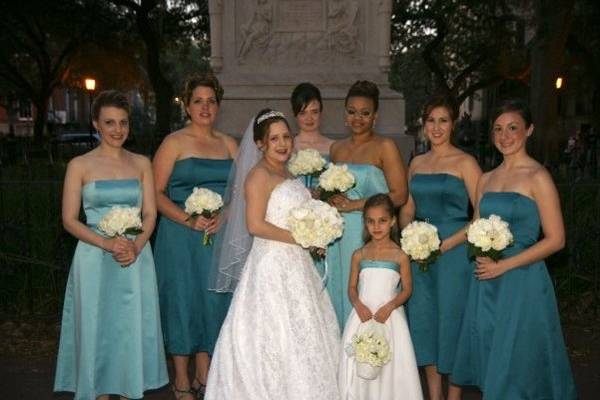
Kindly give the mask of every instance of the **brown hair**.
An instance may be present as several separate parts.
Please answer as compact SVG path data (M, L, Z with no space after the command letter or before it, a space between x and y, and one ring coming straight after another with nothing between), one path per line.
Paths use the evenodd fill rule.
M455 101L451 97L444 95L438 95L429 99L425 104L423 108L422 119L423 126L424 125L431 112L436 108L445 108L448 112L453 123L457 120L458 116L458 108Z
M217 78L211 73L206 73L208 74L193 76L188 78L184 85L183 96L184 105L189 106L194 90L199 87L206 87L210 88L214 91L216 99L218 104L220 104L223 97L224 91Z
M388 194L380 193L370 197L367 199L363 208L363 219L365 223L363 238L364 243L368 242L372 239L366 227L366 214L369 209L382 206L391 217L395 217L395 207L391 199ZM390 232L390 237L395 243L399 243L398 237L399 237L398 227L397 220Z
M94 121L98 121L101 110L104 107L115 107L124 110L129 115L130 111L130 107L128 99L125 94L119 91L115 90L107 90L99 93L94 100L91 109L92 118Z
M269 129L272 124L279 121L283 121L286 125L289 131L291 131L289 124L285 117L282 115L275 115L262 120L260 123L256 123L262 115L275 111L269 108L265 108L258 113L255 118L253 128L253 138L255 143L259 141L264 141L266 136L268 135Z

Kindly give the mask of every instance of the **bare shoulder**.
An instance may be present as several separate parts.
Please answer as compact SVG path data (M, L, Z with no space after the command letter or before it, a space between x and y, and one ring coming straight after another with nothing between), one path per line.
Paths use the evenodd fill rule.
M482 174L479 180L478 186L481 188L483 188L486 186L490 179L493 175L495 170L491 170Z
M219 138L224 144L228 150L228 151L232 157L236 156L239 146L238 142L235 138L228 134L218 131L214 131L215 136Z
M457 163L460 169L464 171L465 170L480 170L479 164L475 157L457 148L458 151L456 156L457 158Z
M409 170L412 171L419 168L420 167L425 163L428 157L428 153L423 153L425 154L419 154L412 158L409 165Z
M547 169L536 161L535 160L535 164L532 164L531 169L531 180L534 191L547 189L549 187L555 187L554 181L551 175Z
M257 184L264 188L264 185L271 180L271 175L269 171L260 164L252 168L248 173L245 183L245 188L254 187L258 187Z
M345 139L334 140L330 147L330 155L333 157L349 143L349 139L345 137Z
M359 262L362 258L362 248L359 248L355 250L352 255L352 261L357 262Z
M139 154L127 151L130 158L136 166L138 168L142 170L144 170L151 167L151 163L149 158L144 155Z
M402 250L400 246L399 245L396 251L396 260L398 263L400 265L404 263L408 263L411 261L410 260L407 254Z
M171 133L164 137L159 147L159 150L164 151L178 151L182 142L184 134L184 130L182 129Z

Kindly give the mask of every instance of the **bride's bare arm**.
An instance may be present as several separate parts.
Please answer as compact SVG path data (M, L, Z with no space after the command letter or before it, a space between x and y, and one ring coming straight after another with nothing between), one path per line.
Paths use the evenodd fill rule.
M244 186L246 202L246 222L248 231L251 235L271 240L279 241L292 244L296 243L289 231L278 227L266 221L265 219L268 201L272 191L276 185L269 173L261 168L256 168L249 173Z

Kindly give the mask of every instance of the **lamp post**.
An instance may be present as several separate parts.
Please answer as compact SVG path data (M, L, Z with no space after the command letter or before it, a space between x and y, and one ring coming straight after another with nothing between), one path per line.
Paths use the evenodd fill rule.
M96 87L96 83L95 79L91 78L86 78L84 81L86 90L88 91L89 97L89 104L88 108L89 116L89 137L90 147L92 147L93 139L93 128L92 105L92 101L93 93Z

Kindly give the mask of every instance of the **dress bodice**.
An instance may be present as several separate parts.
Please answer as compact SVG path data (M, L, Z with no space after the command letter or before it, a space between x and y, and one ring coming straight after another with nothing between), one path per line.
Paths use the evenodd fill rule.
M534 200L526 196L516 192L486 192L482 197L480 203L480 217L486 218L493 214L497 215L509 224L509 228L513 235L514 244L503 251L506 256L515 254L532 245L538 241L540 233L540 219L537 205Z
M379 305L388 301L395 296L398 290L398 286L400 281L400 275L398 271L399 267L397 263L390 261L363 259L360 263L359 290L359 295L362 301L369 306Z
M233 161L232 159L211 159L195 157L189 157L175 162L167 188L167 192L170 199L183 208L186 199L192 192L195 187L202 187L223 195Z
M118 206L141 207L142 200L141 191L141 182L137 179L109 179L105 180L97 180L89 182L83 186L82 193L83 208L86 216L86 221L87 225L95 227L103 216L114 206Z
M273 189L268 202L265 220L283 229L287 229L287 222L290 210L294 207L298 206L311 199L310 193L299 179L287 179L280 183Z
M346 163L339 163L342 164L347 164L349 171L353 173L356 181L355 186L346 193L348 198L354 200L366 198L379 193L388 193L389 189L383 172L380 168L370 164Z
M467 223L468 219L469 197L463 180L450 174L442 173L436 173L434 174L415 174L411 179L409 185L409 189L414 201L416 211L415 214L415 219L429 222L437 227L441 240L455 232L458 227Z

